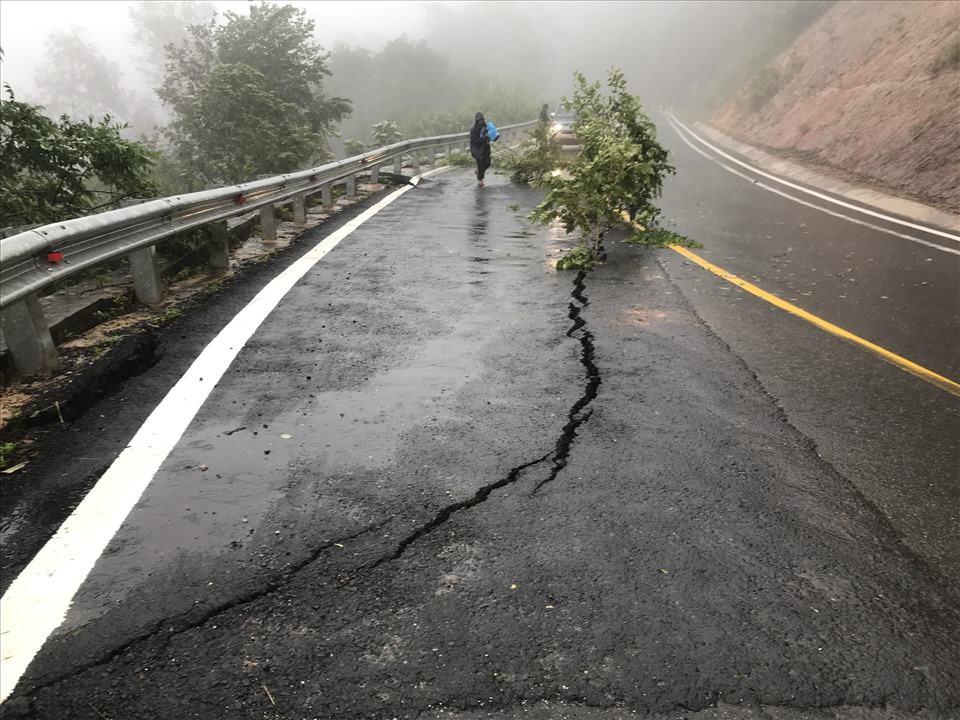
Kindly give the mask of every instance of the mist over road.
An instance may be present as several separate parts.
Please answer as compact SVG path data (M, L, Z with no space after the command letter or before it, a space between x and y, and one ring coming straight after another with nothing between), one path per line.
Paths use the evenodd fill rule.
M852 706L948 718L960 708L960 630L956 523L957 398L736 289L671 251L636 249L608 237L606 265L589 273L554 272L549 262L565 241L555 229L531 228L524 218L541 197L496 175L479 191L469 172L457 170L428 178L355 230L294 285L230 365L82 586L64 624L47 641L5 706L4 717L212 718L509 717L614 717L608 713L697 711L719 702L800 710ZM691 151L657 119L680 172L665 189L664 210L713 262L762 286L779 281L806 308L955 379L956 366L930 335L948 336L957 313L930 300L949 296L951 275L915 248L769 194ZM91 475L90 456L106 464L211 338L283 263L160 331L161 360L65 432L59 461L36 471L38 486L70 492L72 482ZM818 290L846 266L869 271L845 299ZM5 568L22 566L37 549L38 540L5 547ZM19 497L23 528L42 516L42 497ZM907 272L882 265L892 255L913 258ZM887 314L873 309L877 294L894 299ZM315 229L300 244L307 249L323 238ZM920 289L894 293L904 277Z

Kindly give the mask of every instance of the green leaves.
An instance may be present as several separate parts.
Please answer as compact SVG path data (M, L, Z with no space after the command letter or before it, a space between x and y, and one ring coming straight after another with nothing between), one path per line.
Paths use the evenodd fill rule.
M652 202L661 194L664 176L675 172L667 152L656 140L656 127L645 114L639 99L627 92L625 77L621 71L612 68L608 76L606 92L601 92L600 82L589 84L581 73L575 73L576 86L571 105L578 115L573 128L580 143L580 150L570 167L570 178L552 174L543 176L541 182L548 190L545 199L531 214L530 220L542 224L559 221L568 233L580 232L579 246L557 264L558 269L569 267L584 268L599 264L600 243L605 234L622 223L625 215L631 222L642 216L645 228L635 234L634 242L661 243L668 237L684 238L668 231L655 232L660 211Z
M536 187L546 187L549 183L549 178L553 172L559 170L565 166L566 162L559 147L551 142L551 132L548 125L543 123L539 123L533 129L526 132L528 140L524 145L518 156L510 160L509 164L510 176L513 181L530 185Z
M330 98L323 93L323 82L329 74L323 49L313 41L314 24L302 9L263 2L249 7L247 16L226 12L226 24L191 25L189 41L168 49L167 75L158 94L174 115L165 133L181 166L196 179L194 187L243 183L262 175L287 174L331 159L326 140L337 132L335 124L351 113L350 101L338 97Z
M384 147L398 142L402 139L402 135L396 123L392 121L384 120L372 126L372 132L373 142L375 147Z
M99 121L74 122L65 116L56 121L44 115L41 108L16 101L12 92L0 104L0 213L5 227L50 223L118 207L125 199L155 196L158 190L150 178L156 155L139 143L124 139L120 134L125 126L117 124L107 115Z
M601 264L601 262L594 252L588 247L584 245L580 245L572 250L557 261L556 267L558 270L571 269L590 269Z

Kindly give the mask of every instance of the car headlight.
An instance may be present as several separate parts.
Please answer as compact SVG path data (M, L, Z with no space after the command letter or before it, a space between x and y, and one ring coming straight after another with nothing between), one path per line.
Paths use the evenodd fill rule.
M559 123L555 123L552 127L553 132L558 133L563 129L563 125Z

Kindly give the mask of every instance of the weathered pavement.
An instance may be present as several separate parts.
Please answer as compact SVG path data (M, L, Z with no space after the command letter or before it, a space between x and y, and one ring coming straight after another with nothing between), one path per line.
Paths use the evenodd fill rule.
M556 239L522 220L539 196L495 178L479 193L466 176L455 173L422 183L337 248L284 300L220 383L84 586L67 621L38 657L6 708L10 716L92 718L622 717L632 712L679 716L724 702L723 717L829 717L828 707L847 717L954 717L960 710L960 610L948 582L902 543L890 525L790 422L744 361L703 323L662 267L670 251L641 251L610 240L607 265L586 275L555 273L547 264ZM94 412L101 437L123 437L109 403L123 404L126 390ZM142 381L176 359L177 336L170 331L166 356ZM202 312L226 313L233 303L229 292Z

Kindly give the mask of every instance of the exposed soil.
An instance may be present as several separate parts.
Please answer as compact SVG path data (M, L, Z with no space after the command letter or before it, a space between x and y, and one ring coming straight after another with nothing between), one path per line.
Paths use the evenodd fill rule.
M780 55L770 68L764 69L711 117L708 123L737 140L856 181L953 212L960 212L960 3L924 0L907 3L842 1L837 3Z

